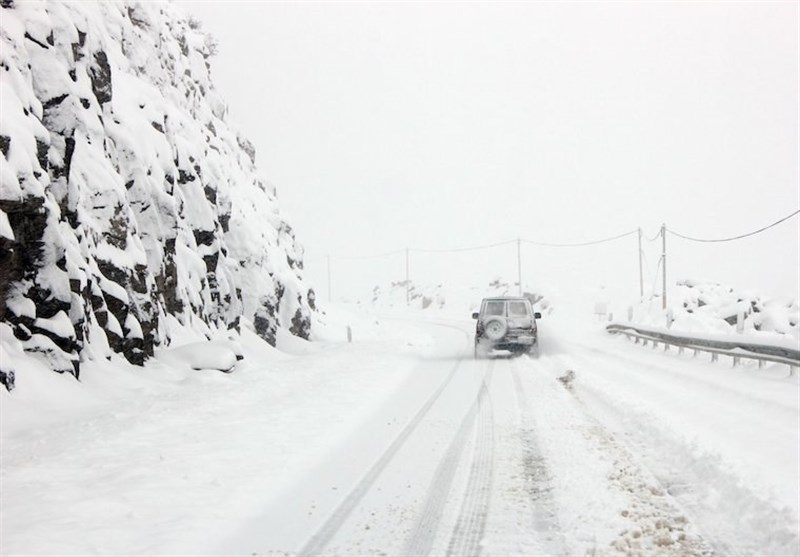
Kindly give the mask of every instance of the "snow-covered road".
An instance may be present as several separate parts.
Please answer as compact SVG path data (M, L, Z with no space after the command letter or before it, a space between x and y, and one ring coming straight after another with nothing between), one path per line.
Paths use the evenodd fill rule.
M691 555L724 554L797 555L800 550L800 383L781 366L732 368L646 348L605 334L601 327L543 320L541 357L471 359L472 321L410 315L366 319L353 344L327 343L290 358L245 342L248 366L231 375L207 375L155 366L135 377L124 369L80 387L97 396L56 414L50 422L26 418L21 400L3 400L3 554L88 554L355 555Z

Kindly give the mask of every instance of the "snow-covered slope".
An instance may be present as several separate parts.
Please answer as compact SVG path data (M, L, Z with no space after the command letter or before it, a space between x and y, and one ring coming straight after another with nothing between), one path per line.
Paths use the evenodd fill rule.
M253 147L226 124L226 106L210 80L210 59L216 47L212 39L171 4L156 2L41 2L1 1L0 95L3 103L0 124L0 326L2 331L4 382L20 348L45 359L51 369L78 375L80 361L121 352L132 363L142 363L157 346L168 344L176 327L188 327L211 337L218 331L237 330L243 317L251 321L260 337L274 344L278 327L307 338L315 296L303 280L302 250L277 206L275 190L256 172Z

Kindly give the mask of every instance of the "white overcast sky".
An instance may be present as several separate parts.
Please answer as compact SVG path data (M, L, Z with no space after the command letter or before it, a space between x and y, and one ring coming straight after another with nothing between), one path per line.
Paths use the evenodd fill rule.
M219 54L211 60L214 82L229 105L231 123L253 141L262 175L277 186L280 203L305 247L308 273L324 295L326 254L374 254L404 247L448 248L490 243L521 237L547 242L575 242L615 235L641 226L648 237L656 234L662 222L677 232L708 238L726 237L759 228L800 207L799 10L797 2L429 3L269 3L263 2L180 2L219 42ZM737 243L700 245L668 237L669 280L699 277L771 295L798 295L800 217L769 231ZM635 236L608 247L565 250L525 247L525 279L546 288L575 281L639 291ZM413 275L420 280L483 280L494 272L516 278L516 246L459 256L412 256ZM374 262L334 262L336 290L381 268L402 280L403 257ZM646 244L648 282L652 283L661 244Z

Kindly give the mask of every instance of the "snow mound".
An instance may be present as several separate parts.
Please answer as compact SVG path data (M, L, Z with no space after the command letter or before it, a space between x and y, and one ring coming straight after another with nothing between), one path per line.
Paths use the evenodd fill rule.
M158 359L177 368L187 366L194 370L216 370L228 373L233 371L238 361L243 358L241 348L234 343L223 341L210 341L206 342L189 344L176 348L159 351Z
M755 342L776 340L794 347L800 347L800 307L797 298L768 298L752 292L737 290L732 287L718 283L689 280L683 280L676 283L676 288L670 300L670 310L672 318L671 330L694 333L712 333L722 336L735 333L744 335ZM634 310L634 321L642 325L664 326L667 320L667 313L643 303Z

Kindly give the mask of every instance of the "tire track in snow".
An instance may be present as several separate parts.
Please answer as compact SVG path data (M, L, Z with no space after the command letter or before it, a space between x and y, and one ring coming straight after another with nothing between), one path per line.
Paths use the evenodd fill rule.
M411 420L343 501L339 505L299 552L298 555L320 555L341 527L400 449L411 435L452 380L464 359L462 355L452 368L444 381L425 403Z
M515 387L514 392L520 414L521 429L520 434L522 438L524 457L523 467L529 480L528 490L533 506L533 528L539 537L539 541L547 554L554 555L562 555L567 553L556 513L556 504L552 494L552 477L536 437L534 418L518 370L518 365L513 365L511 369L512 379Z
M474 452L467 485L467 491L447 549L447 556L479 556L487 520L492 484L494 445L494 424L492 406L488 386L491 380L491 369L481 386L477 401L478 406L477 431Z
M403 554L408 555L420 556L429 555L435 541L440 519L452 487L453 481L470 433L479 414L481 397L486 386L490 383L496 361L491 360L486 372L479 392L463 419L460 427L450 444L446 453L438 466L431 482L431 486L426 504L410 535Z

